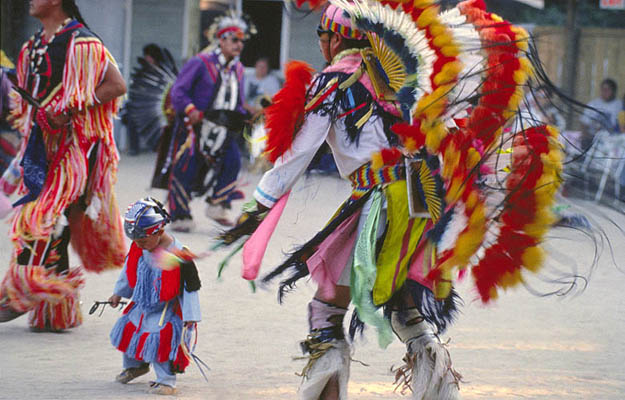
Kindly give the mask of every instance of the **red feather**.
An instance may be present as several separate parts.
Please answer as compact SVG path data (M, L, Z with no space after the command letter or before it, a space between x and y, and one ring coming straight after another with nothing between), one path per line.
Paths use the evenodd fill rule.
M394 148L386 148L381 150L381 154L382 160L384 165L395 165L399 161L402 156L402 152L397 148L393 147Z
M313 69L309 64L299 61L292 61L287 64L285 73L286 79L283 87L273 98L272 105L266 108L265 113L265 127L267 132L266 157L273 163L290 148L297 132L303 123L304 113L306 102L306 91L311 82L312 78Z
M411 139L414 140L416 148L422 147L425 143L425 136L420 128L420 121L415 121L413 125L403 122L394 124L391 128L392 131L399 136L403 144L405 144L407 139Z

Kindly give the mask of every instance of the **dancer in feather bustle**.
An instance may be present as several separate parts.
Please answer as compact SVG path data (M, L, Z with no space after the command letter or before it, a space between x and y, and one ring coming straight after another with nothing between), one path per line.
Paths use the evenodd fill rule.
M118 156L113 136L113 118L117 111L126 87L113 58L97 36L88 29L73 0L31 0L30 14L40 20L44 27L23 46L17 65L18 84L24 94L12 93L12 116L14 125L25 138L15 160L2 177L2 186L5 191L17 190L23 197L14 203L15 210L10 235L14 248L9 268L0 287L0 321L8 321L32 309L30 324L33 329L58 331L79 325L82 319L79 307L78 292L83 282L81 269L69 269L68 248L70 241L85 269L98 272L110 268L120 268L123 262L125 250L121 220L113 191L117 168Z
M243 67L238 58L243 48L245 39L254 27L232 12L216 20L209 34L211 40L218 41L218 46L208 53L202 52L188 61L181 71L171 90L171 102L177 114L174 129L174 136L169 154L171 160L168 203L173 218L172 229L180 231L190 231L194 226L189 206L192 196L207 194L206 214L221 224L228 225L227 212L232 201L244 197L235 187L241 161L235 135L242 131L244 118Z
M309 355L300 392L301 399L344 399L347 395L350 353L343 329L343 319L349 305L355 306L350 329L351 337L363 323L376 327L381 347L389 344L394 333L406 346L405 365L396 370L397 384L417 399L459 399L460 375L453 369L449 353L439 337L454 319L459 299L452 286L457 271L471 266L478 292L485 303L495 298L499 289L519 284L525 271L537 271L543 258L539 244L553 221L551 210L562 164L556 129L536 124L503 130L519 117L519 104L532 73L526 32L487 12L482 0L469 0L442 14L433 0L333 0L323 13L318 31L320 50L331 64L314 78L308 65L294 61L287 68L285 85L266 112L267 156L275 165L262 178L254 193L256 204L248 207L234 228L220 235L221 242L243 248L243 278L255 281L265 248L288 198L289 191L323 142L328 142L342 177L352 182L352 194L317 235L291 254L286 261L262 279L265 283L287 272L291 275L280 283L280 297L308 274L319 287L308 308L310 332L302 347Z
M137 57L138 66L133 69L132 73L127 102L122 113L122 120L127 125L129 132L129 155L135 155L148 149L155 150L165 137L171 138L170 132L175 112L171 108L169 92L178 74L177 66L170 52L165 48L161 48L155 44L149 44L143 48L143 57ZM164 145L169 145L169 139Z

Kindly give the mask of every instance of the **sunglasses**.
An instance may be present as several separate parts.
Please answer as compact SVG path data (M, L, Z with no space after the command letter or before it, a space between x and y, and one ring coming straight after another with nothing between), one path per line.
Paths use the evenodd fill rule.
M228 38L231 42L236 44L237 43L243 43L244 41L244 39L232 36L228 37Z

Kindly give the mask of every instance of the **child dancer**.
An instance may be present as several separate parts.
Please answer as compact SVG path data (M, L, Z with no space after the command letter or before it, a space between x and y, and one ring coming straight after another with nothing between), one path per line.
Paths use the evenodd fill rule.
M125 384L138 377L147 373L151 364L156 374L156 381L150 383L149 394L175 395L175 373L182 373L189 362L189 345L196 322L201 321L198 293L200 283L196 267L192 261L179 260L179 264L171 268L165 260L164 254L180 254L183 245L164 231L164 226L172 220L161 203L149 196L130 205L124 217L124 229L127 236L133 241L123 269L114 289L114 293L109 299L113 308L118 305L122 297L133 299L115 325L110 335L112 344L123 353L123 371L115 378L119 382Z

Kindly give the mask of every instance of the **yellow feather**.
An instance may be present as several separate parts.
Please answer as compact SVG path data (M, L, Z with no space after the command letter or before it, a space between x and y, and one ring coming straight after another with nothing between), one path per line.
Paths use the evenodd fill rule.
M467 167L468 169L472 169L477 166L481 158L480 154L473 148L469 149L469 150L466 163L467 163Z
M456 57L460 55L460 48L454 44L450 44L450 45L442 47L440 50L443 55L447 57Z
M527 57L519 57L520 69L524 70L528 76L533 78L534 76L534 68L531 63Z
M439 8L438 6L430 6L425 8L419 17L416 22L417 22L418 27L422 29L428 26L438 18L438 14Z
M519 49L523 51L527 51L529 46L528 40L529 36L526 30L519 26L512 26L511 29L515 34L516 36L516 44Z
M470 215L469 220L469 226L481 227L484 223L485 219L485 213L484 204L482 203L477 202L474 209L473 213Z
M409 137L404 142L404 146L410 153L417 151L416 142L414 139Z
M450 144L445 151L444 158L445 162L443 164L443 169L442 174L444 178L448 179L452 176L454 171L457 167L459 163L460 158L460 154L457 149L455 143L450 143Z
M435 37L444 33L448 33L448 30L446 26L442 24L438 23L435 23L430 26L430 30L431 34Z
M459 196L460 192L460 187L461 189L463 182L461 181L463 180L458 177L452 179L451 184L446 194L446 199L447 203L451 203L450 204L455 202Z
M450 44L454 41L453 40L452 36L448 33L447 32L443 32L443 33L434 36L433 43L436 47L442 47L446 45Z
M467 207L467 208L472 209L475 207L478 200L478 196L476 191L475 190L470 193L466 203Z
M425 143L427 148L433 153L437 153L441 142L446 135L446 130L444 125L438 121L431 128L427 129L422 127L426 135L426 139Z
M543 249L537 246L533 246L526 249L525 250L522 255L522 262L525 267L526 268L534 273L538 271L542 265L544 261L545 255Z
M553 137L556 138L558 137L560 132L559 131L555 126L551 125L547 125L546 130L547 128L547 132Z
M372 167L374 170L378 170L383 167L384 163L383 164L383 159L381 153L377 152L373 154L372 155Z
M513 74L513 78L516 84L518 85L522 85L527 81L528 77L527 73L522 69L518 69L520 70L516 70Z
M433 4L434 2L434 0L414 0L413 5L417 8L424 8L429 6Z
M456 80L463 67L462 63L458 61L453 61L455 62L450 62L445 64L439 73L435 76L434 81L435 84L438 85L449 83Z

